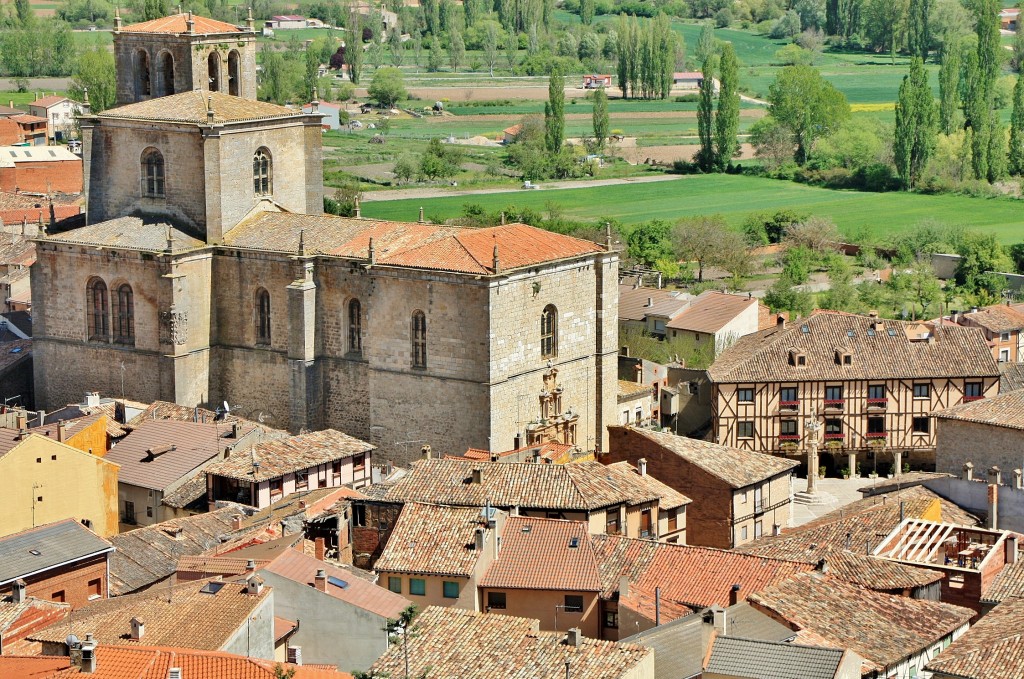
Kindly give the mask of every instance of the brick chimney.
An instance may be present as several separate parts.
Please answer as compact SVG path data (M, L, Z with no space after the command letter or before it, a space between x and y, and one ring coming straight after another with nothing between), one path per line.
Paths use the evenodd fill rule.
M996 485L1002 485L1002 480L1001 471L998 466L992 466L988 471L989 478L989 482Z
M484 544L485 532L482 527L477 527L474 532L474 548L478 553L482 553L484 548Z
M322 561L325 559L325 541L323 537L317 537L314 541L315 559Z
M315 584L316 589L322 592L327 592L327 577L325 569L318 569L314 578Z
M241 515L236 515L232 517L231 525L233 530L239 530L242 528L243 518Z
M740 598L741 585L737 583L732 585L729 598L730 606L735 606L739 602Z
M994 530L998 529L998 486L994 484L988 484L988 515L987 528Z
M1016 562L1018 553L1018 539L1016 534L1011 534L1006 536L1005 541L1005 564L1011 564Z

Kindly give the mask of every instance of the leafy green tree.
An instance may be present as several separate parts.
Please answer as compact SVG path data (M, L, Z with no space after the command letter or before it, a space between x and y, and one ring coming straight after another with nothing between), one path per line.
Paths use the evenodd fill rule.
M942 133L948 135L953 133L958 126L957 115L959 104L961 53L962 49L961 44L958 40L948 40L943 45L939 75L940 102L939 109L939 128Z
M673 249L670 239L671 227L669 223L659 220L653 220L638 224L630 231L627 237L627 254L629 258L638 261L647 266L652 266L660 259L673 257Z
M453 72L457 72L465 57L465 45L461 34L459 30L453 28L449 33L449 42L448 51L449 63L452 68Z
M314 98L319 79L319 68L320 64L319 55L316 50L309 48L304 55L303 99L310 101Z
M941 285L928 259L916 259L908 270L894 273L890 281L890 285L897 300L908 299L912 301L911 315L913 319L929 317L929 308L940 303L944 298Z
M915 186L935 146L936 140L936 122L935 107L931 89L921 60L916 56L911 59L910 73L903 78L895 108L895 134L893 147L894 159L897 171L906 188L911 189Z
M545 146L549 153L554 154L561 150L564 140L565 121L564 117L565 83L564 78L559 70L553 69L549 79L549 99L545 106Z
M279 52L268 50L264 52L262 75L260 86L260 96L269 101L280 103L286 102L288 95L288 86L286 79L284 58Z
M79 58L72 81L69 87L69 93L73 99L84 102L87 91L91 112L96 113L108 109L116 102L116 73L114 59L112 53L97 46L92 49L84 51Z
M595 10L595 0L580 0L580 12L581 22L585 25L590 25L593 21Z
M1020 73L1024 68L1024 21L1018 19L1014 36L1013 45L1013 57L1011 61L1012 67Z
M699 34L694 56L698 63L704 64L711 55L716 51L715 47L714 28L710 21L703 22L701 30Z
M358 85L361 78L364 56L362 36L362 21L360 15L353 13L350 23L348 46L346 50L346 59L349 69L349 79L354 85Z
M443 58L441 50L440 41L438 37L432 37L430 40L430 45L428 53L427 68L428 72L436 72L440 71L443 64Z
M811 271L817 261L817 256L813 251L804 246L788 247L783 257L783 268L782 275L796 284L801 284L805 283L809 280Z
M393 108L401 100L408 98L408 94L405 88L403 75L400 69L393 67L384 67L375 72L367 91L368 96L377 101L383 108Z
M813 298L811 294L805 291L797 289L796 283L783 275L768 289L764 298L765 304L769 306L773 312L786 311L799 316L809 315L813 309Z
M514 31L510 31L506 36L503 45L504 53L510 72L514 71L517 62L519 45L518 38L518 34Z
M740 99L738 90L739 68L734 48L731 43L725 43L722 49L720 71L720 86L718 104L715 120L714 158L718 171L724 171L739 148L737 137L739 122Z
M829 134L839 127L850 114L850 109L844 94L823 78L815 68L803 65L783 67L769 89L769 115L793 131L797 147L795 158L798 164L804 164L809 157L815 139Z
M909 14L907 24L907 47L910 54L920 58L922 62L926 62L931 42L931 36L929 28L929 23L931 11L931 0L909 0Z
M607 103L607 95L603 86L595 91L593 104L592 115L593 129L595 141L598 149L603 149L609 133L609 117Z
M489 20L484 27L482 46L484 55L484 59L489 71L489 74L492 78L494 74L494 68L498 60L498 56L499 46L502 42L502 30L500 24Z
M397 160L393 169L393 173L398 181L408 183L416 175L418 168L414 159L409 154L403 154Z
M723 247L729 240L730 228L722 215L712 215L683 219L677 222L672 229L671 236L674 251L679 259L697 262L698 282L703 282L703 274L706 267L716 265L723 261ZM745 250L745 245L740 241L732 241L741 248Z
M388 35L388 48L392 65L396 67L400 67L404 60L404 54L405 50L401 35L400 27L396 26L391 29Z
M1024 175L1024 75L1017 79L1014 89L1013 100L1013 105L1010 122L1009 152L1008 157L1010 174L1017 176Z
M695 157L696 164L702 171L709 172L715 167L714 131L714 115L713 106L714 56L712 55L703 63L702 78L699 93L697 116L698 135L700 147Z
M993 140L993 114L996 82L1000 72L1000 59L1003 51L1000 42L998 16L999 0L977 0L975 4L976 16L977 49L973 55L969 54L964 71L964 105L966 124L971 129L971 159L975 178L992 180L997 177L1001 166L999 162L993 163L992 151L1001 145L999 140Z
M745 220L742 226L743 231L749 244L754 246L780 243L787 232L796 224L804 222L808 219L808 215L796 212L792 210L785 209L774 212L759 212L751 213Z
M982 286L982 277L988 272L1004 272L1012 270L1013 262L994 234L968 231L962 234L956 246L956 251L961 257L955 276L956 283L961 286L973 291Z
M421 178L430 179L447 178L453 176L459 172L463 154L462 149L455 145L449 144L443 144L439 138L432 138L420 159L419 174Z

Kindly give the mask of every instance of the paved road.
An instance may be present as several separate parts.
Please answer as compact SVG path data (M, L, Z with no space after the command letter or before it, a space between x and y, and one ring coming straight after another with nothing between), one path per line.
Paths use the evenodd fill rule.
M410 199L420 199L455 196L465 196L528 191L517 186L480 189L464 189L441 187L417 188L375 191L364 193L361 198L362 202ZM540 184L540 191L547 191L615 185L633 184L679 180L683 177L676 175L658 175L645 177L592 180L580 180L545 182Z
M825 478L818 481L818 489L827 495L830 500L828 504L811 506L792 502L791 527L800 526L863 497L857 490L876 481L866 478L852 478L847 480L835 478ZM792 492L806 490L806 478L793 478Z

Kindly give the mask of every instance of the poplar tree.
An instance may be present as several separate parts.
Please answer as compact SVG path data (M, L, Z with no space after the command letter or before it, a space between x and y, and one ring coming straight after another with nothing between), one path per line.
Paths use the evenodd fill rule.
M1017 176L1024 175L1024 77L1019 77L1015 86L1013 94L1013 105L1010 123L1009 151L1008 156L1010 174Z
M908 50L912 56L918 56L923 62L927 61L931 37L929 29L929 15L931 11L931 0L910 0L907 24L907 32Z
M916 56L911 59L910 71L901 84L895 108L896 119L894 145L894 161L899 175L907 189L913 189L935 146L936 138L936 115L934 102L925 69L921 60Z
M564 140L564 78L558 69L553 69L549 79L549 100L545 105L545 139L547 151L555 155L561 150Z
M598 149L603 149L609 133L609 118L607 104L607 97L604 86L595 91L592 114L594 136Z
M707 172L715 166L714 139L713 101L713 77L714 73L713 56L709 56L704 62L702 72L702 79L700 87L697 115L698 133L700 147L695 159L696 163L701 170Z
M960 103L959 99L961 56L962 47L959 41L950 39L943 44L939 77L940 100L939 111L939 128L942 133L948 135L953 133L957 126L957 112Z
M739 122L740 99L738 92L738 82L739 74L738 63L733 45L727 42L723 44L720 67L720 83L718 105L715 121L714 160L718 170L724 171L738 149L737 137Z
M704 64L710 56L714 53L715 49L713 27L711 23L706 21L703 25L700 33L695 51L695 57L698 63Z
M595 10L595 0L580 0L580 14L581 22L585 25L590 25L593 21Z
M999 59L1001 49L998 17L999 5L998 0L979 0L976 4L976 30L978 39L977 50L973 55L968 55L964 71L964 111L967 126L971 128L971 151L972 169L976 179L992 180L999 175L1000 162L997 158L994 166L992 156L1002 145L1001 140L991 138L993 133L1001 131L1001 125L994 125L994 91L1000 68Z
M359 14L353 14L353 18L351 22L350 37L346 50L346 58L349 68L349 79L354 85L358 85L360 80L364 56L364 52L362 48L362 22Z

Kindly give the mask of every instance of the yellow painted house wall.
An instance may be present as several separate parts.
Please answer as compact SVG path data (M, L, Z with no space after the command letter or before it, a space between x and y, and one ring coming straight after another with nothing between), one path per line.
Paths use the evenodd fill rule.
M108 438L106 429L107 425L107 418L105 415L100 417L94 422L82 430L69 437L66 442L73 447L86 452L92 452L95 456L104 457L108 451Z
M0 493L0 537L41 525L69 518L88 519L92 522L92 530L104 538L118 532L117 494L119 465L40 435L31 434L0 458L0 478L6 491Z

